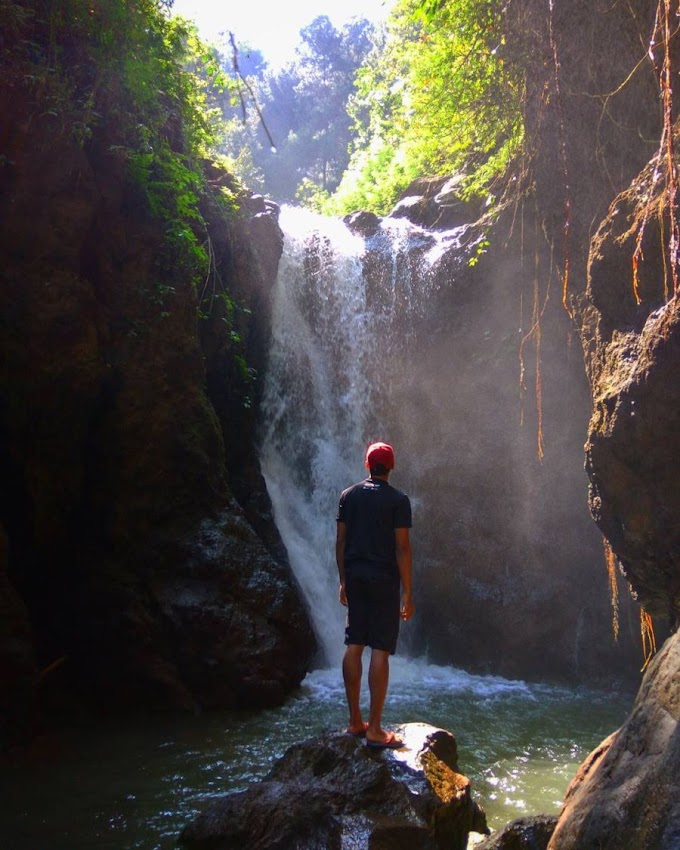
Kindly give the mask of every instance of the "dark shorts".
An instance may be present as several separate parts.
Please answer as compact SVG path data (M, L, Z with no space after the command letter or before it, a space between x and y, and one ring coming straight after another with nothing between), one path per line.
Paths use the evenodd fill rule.
M394 577L368 577L353 575L348 569L345 584L348 605L345 638L345 645L354 644L369 647L394 654L400 626L400 581L398 575Z

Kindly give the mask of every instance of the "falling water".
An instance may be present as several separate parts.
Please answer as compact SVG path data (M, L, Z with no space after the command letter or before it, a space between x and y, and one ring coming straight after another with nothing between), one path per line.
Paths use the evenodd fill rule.
M398 380L411 346L415 344L414 320L425 314L434 278L425 272L441 257L440 246L433 237L399 220L383 225L371 240L372 253L381 257L372 275L364 273L366 243L339 221L297 209L283 207L280 222L285 238L273 304L273 335L263 407L264 435L261 460L277 523L299 582L305 593L326 662L336 661L341 646L344 612L337 599L337 575L334 558L335 514L339 492L365 475L362 463L364 447L373 439L390 439L391 412L390 391ZM419 256L424 273L414 270L413 256Z
M363 241L349 232L341 222L323 218L315 231L309 231L310 215L285 207L280 220L285 234L285 248L279 270L273 306L273 337L263 409L266 426L261 461L279 529L285 542L294 571L306 595L320 642L327 660L334 659L341 641L342 609L338 604L333 555L333 519L337 494L358 475L357 452L367 428L365 399L371 392L363 363L370 336L362 271Z

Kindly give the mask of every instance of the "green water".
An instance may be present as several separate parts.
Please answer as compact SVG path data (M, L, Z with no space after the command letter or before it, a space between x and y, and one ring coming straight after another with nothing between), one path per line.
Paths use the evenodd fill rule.
M273 762L290 745L330 727L342 727L345 721L344 698L339 670L312 672L296 695L283 708L254 713L220 712L197 717L126 719L61 731L39 755L0 769L2 824L0 847L9 850L169 850L185 822L213 798L227 791L241 789L267 772ZM567 784L586 754L625 719L632 697L585 691L576 691L470 675L454 669L395 659L385 716L386 724L421 721L450 730L458 739L460 770L472 779L474 796L485 808L492 829L525 814L557 812Z

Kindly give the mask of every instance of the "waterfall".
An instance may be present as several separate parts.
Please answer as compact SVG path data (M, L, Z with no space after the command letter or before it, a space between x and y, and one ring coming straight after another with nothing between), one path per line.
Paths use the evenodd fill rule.
M339 221L295 208L283 207L279 221L284 233L284 249L274 293L272 339L262 411L263 433L261 461L277 525L287 549L291 565L306 596L319 642L327 663L336 663L343 649L345 609L339 604L334 548L337 501L341 490L364 477L363 453L370 440L392 440L395 419L390 395L403 376L408 354L415 341L414 318L425 313L433 280L428 275L414 274L413 257L420 247L423 269L439 258L434 237L404 222L382 223L379 233L370 239L372 256L380 257L371 274L366 273L366 242ZM404 471L397 452L398 487L404 490Z

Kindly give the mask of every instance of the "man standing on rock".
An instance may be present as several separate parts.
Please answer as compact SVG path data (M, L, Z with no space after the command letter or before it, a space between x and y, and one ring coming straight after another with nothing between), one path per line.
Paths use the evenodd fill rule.
M366 450L365 465L370 471L370 477L343 491L340 497L337 518L336 558L340 582L339 601L348 608L345 638L346 649L343 660L343 675L349 710L348 733L366 737L367 745L376 748L400 748L404 743L392 733L382 728L382 713L389 681L389 656L395 653L400 619L409 620L414 612L411 583L412 559L409 532L411 525L411 507L409 498L388 483L389 474L394 467L394 452L390 445L377 441ZM370 693L370 711L368 724L363 721L360 705L363 651L366 645L371 648L368 682Z

